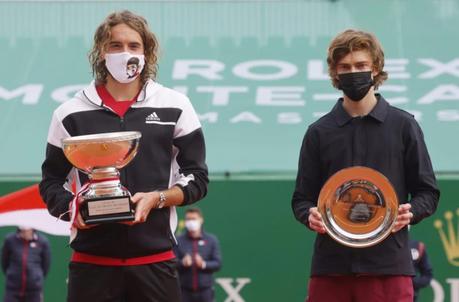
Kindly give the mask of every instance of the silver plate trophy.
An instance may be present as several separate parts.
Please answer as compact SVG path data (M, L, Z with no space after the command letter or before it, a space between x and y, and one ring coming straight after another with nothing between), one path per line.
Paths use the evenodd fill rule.
M364 248L377 244L386 238L390 233L396 220L398 213L398 199L395 190L387 178L382 174L377 171L366 167L356 166L349 168L343 169L337 172L329 178L321 190L318 200L318 209L321 214L324 225L327 232L330 236L341 244L355 248Z
M65 155L72 165L88 175L90 180L88 186L80 192L78 198L79 210L83 219L86 224L107 223L125 221L132 221L135 217L133 207L128 190L121 185L119 177L119 170L128 164L135 156L137 152L141 133L134 131L126 131L124 132L114 132L70 137L62 140L62 147Z

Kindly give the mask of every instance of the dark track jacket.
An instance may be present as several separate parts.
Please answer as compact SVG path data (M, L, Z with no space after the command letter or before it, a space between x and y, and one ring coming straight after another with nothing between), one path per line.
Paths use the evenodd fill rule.
M214 283L213 277L213 273L221 269L221 253L218 239L213 235L202 231L202 236L199 238L192 238L187 232L177 237L178 244L175 248L175 252L179 261L178 270L179 270L181 286L186 289L197 291L212 287ZM199 254L206 263L206 267L203 269L198 269L194 264L190 267L183 267L181 261L186 254L193 256L195 253Z
M34 233L33 240L27 241L23 239L17 233L13 233L6 236L2 250L1 259L2 270L5 275L7 289L19 292L32 291L41 291L43 287L44 279L48 272L50 265L50 253L49 242L44 236Z
M94 82L76 94L74 98L64 103L55 110L50 127L45 161L42 166L42 180L39 186L41 194L51 214L57 217L68 211L68 206L73 197L69 189L71 183L75 181L78 188L88 180L86 175L75 170L63 154L61 140L73 136L123 131L140 131L142 134L137 155L128 165L120 170L121 182L133 195L137 192L147 192L166 189L176 185L182 189L185 197L183 205L194 203L205 196L207 192L208 174L205 158L205 143L199 119L187 97L150 80L144 86L136 101L122 118L105 106L97 93ZM159 209L152 209L145 223L129 226L117 223L105 224L86 230L77 230L76 238L71 242L71 247L78 252L107 257L126 258L145 256L170 250L174 242L173 234L177 224L177 215L174 207ZM69 219L68 215L64 215L64 219Z

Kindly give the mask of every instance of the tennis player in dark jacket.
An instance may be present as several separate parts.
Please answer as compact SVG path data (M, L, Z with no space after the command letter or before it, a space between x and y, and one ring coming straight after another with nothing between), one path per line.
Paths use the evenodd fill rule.
M192 204L203 198L207 192L208 174L205 159L205 142L199 119L189 99L185 95L163 86L155 81L159 46L155 34L151 32L145 18L129 11L113 12L99 25L94 36L94 44L90 57L95 79L84 89L56 109L53 115L49 131L46 155L42 168L41 194L51 215L70 221L69 204L75 198L70 189L74 183L78 192L91 181L87 176L74 168L64 155L61 140L74 136L123 131L139 131L142 135L137 154L129 164L120 171L121 182L132 195L132 201L135 205L135 219L131 224L121 223L110 223L91 226L85 224L79 212L75 212L72 225L70 246L73 250L69 267L68 302L92 301L103 302L121 301L138 302L180 302L180 289L175 257L172 250L175 243L174 233L177 223L176 206ZM137 64L137 69L130 66Z
M309 126L301 147L296 185L292 200L292 208L297 220L317 233L311 265L311 276L308 292L307 302L337 301L344 302L366 301L379 302L393 301L402 302L413 302L412 277L414 273L408 241L407 225L418 223L435 212L440 194L422 131L413 115L393 106L375 91L388 77L384 69L384 53L379 42L373 34L351 29L338 34L330 43L327 60L330 78L334 87L342 90L343 96L339 98L331 111ZM384 175L394 187L400 204L392 232L386 239L373 246L358 249L345 246L332 239L326 232L322 218L317 208L317 200L322 187L329 178L338 171L353 166L364 166L376 170Z

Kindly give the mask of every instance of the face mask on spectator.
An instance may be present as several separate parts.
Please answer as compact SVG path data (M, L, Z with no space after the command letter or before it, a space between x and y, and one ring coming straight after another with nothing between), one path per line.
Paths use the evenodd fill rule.
M185 226L187 230L192 232L195 231L199 231L201 228L201 222L199 220L195 219L185 220Z

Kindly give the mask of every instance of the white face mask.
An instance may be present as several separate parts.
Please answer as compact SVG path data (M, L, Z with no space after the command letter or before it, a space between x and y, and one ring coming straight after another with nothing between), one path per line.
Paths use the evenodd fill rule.
M135 80L142 71L145 64L145 60L144 55L134 55L127 52L123 52L121 53L109 53L105 54L105 64L108 70L114 79L121 83L129 83Z
M201 222L198 220L195 219L185 220L185 227L186 227L188 231L192 232L199 231L201 227Z

